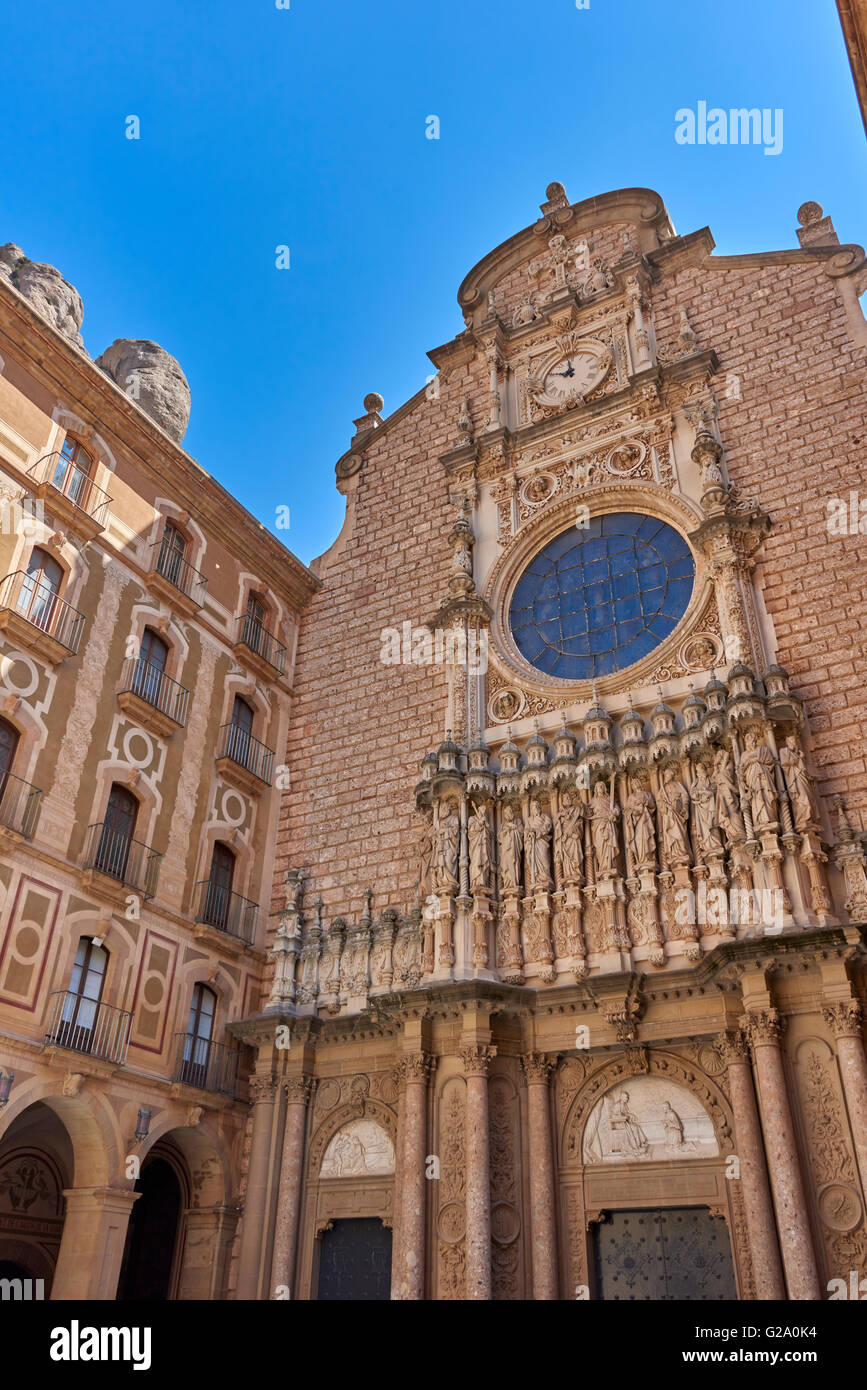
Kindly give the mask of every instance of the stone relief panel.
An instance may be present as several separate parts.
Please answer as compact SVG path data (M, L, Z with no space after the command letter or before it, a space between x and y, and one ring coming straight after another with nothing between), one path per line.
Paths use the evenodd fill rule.
M492 1275L492 1297L499 1300L519 1299L523 1297L523 1274L521 1213L521 1159L519 1101L514 1085L506 1076L493 1075L489 1083L489 1126L491 1193Z
M464 1300L466 1288L466 1178L465 1174L466 1086L462 1078L454 1077L446 1083L441 1094L439 1108L439 1133L440 1181L438 1185L439 1203L436 1222L437 1238L437 1281L439 1299L446 1301Z
M336 1178L359 1175L389 1175L394 1173L395 1167L394 1147L389 1136L375 1121L366 1118L352 1121L341 1129L331 1140L326 1150L320 1171L321 1178Z
M687 1091L666 1080L651 1076L638 1076L630 1079L628 1085L617 1085L597 1102L589 1116L584 1135L582 1157L585 1164L638 1162L718 1157L719 1149L711 1120L697 1099Z

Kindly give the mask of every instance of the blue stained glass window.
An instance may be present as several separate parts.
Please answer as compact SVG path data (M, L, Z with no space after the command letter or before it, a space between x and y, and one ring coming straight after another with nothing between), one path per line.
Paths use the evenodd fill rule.
M687 542L675 529L653 517L635 513L620 513L593 518L588 527L562 532L534 557L518 581L510 605L510 627L517 647L526 660L544 674L571 681L585 681L621 670L646 656L673 631L688 607L694 585L694 564Z

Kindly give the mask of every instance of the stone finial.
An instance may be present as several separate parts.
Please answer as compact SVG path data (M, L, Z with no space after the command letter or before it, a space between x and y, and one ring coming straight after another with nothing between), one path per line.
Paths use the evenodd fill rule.
M822 207L818 202L808 201L801 205L796 216L800 225L797 231L800 246L840 244L830 217L825 215Z
M352 421L356 428L356 437L367 434L382 425L381 413L384 407L384 399L379 393L371 392L364 397L363 403L366 414Z
M569 200L564 185L559 182L553 182L546 187L546 201L540 205L541 212L546 216L558 209L569 207Z

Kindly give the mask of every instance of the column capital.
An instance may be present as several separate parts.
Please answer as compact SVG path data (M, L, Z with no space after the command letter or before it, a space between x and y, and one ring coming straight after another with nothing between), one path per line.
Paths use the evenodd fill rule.
M741 1021L741 1026L753 1048L763 1045L770 1045L779 1046L785 1027L785 1021L776 1008L771 1008L744 1015Z
M533 1051L522 1055L521 1060L525 1077L526 1084L543 1084L547 1086L550 1076L557 1064L557 1057L553 1054Z
M716 1042L727 1066L736 1063L745 1063L749 1065L751 1059L749 1040L742 1028L737 1028L724 1031L717 1035Z
M490 1063L496 1055L497 1047L486 1044L473 1044L460 1047L460 1054L466 1076L486 1077Z
M253 1104L272 1103L275 1097L278 1083L276 1077L270 1073L252 1076L249 1082L251 1099Z
M822 1010L823 1016L836 1038L851 1036L861 1037L863 1017L863 1010L859 1000L853 1000L838 1001L832 1004L824 1006Z
M301 1075L284 1078L280 1083L289 1104L295 1104L306 1105L315 1087L315 1081L310 1075Z
M423 1052L413 1052L402 1055L397 1062L394 1069L395 1076L400 1084L419 1083L427 1085L433 1067L434 1059L430 1054Z

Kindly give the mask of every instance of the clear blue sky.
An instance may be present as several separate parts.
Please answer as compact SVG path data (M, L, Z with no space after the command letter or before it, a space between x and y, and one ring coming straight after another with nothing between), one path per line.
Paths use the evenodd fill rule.
M346 448L365 392L380 391L390 412L418 389L431 369L425 353L463 328L455 293L466 271L491 248L536 218L548 182L560 179L573 201L622 186L649 186L661 192L679 232L709 224L722 254L795 245L796 209L807 198L822 202L843 241L867 240L864 137L834 0L593 0L581 11L572 0L296 0L284 11L271 0L152 0L139 4L43 2L6 11L0 54L0 101L5 159L0 240L18 242L30 258L55 264L83 295L85 345L94 357L117 337L152 337L178 358L192 386L192 416L184 446L264 523L274 528L277 506L290 507L291 528L277 533L306 562L327 547L340 527L344 504L334 487L333 463ZM784 147L778 158L751 147L684 147L674 142L675 111L703 100L710 106L784 109ZM289 245L291 269L275 269L275 247ZM425 139L425 118L440 117L440 140ZM126 117L141 120L141 140L125 139Z

